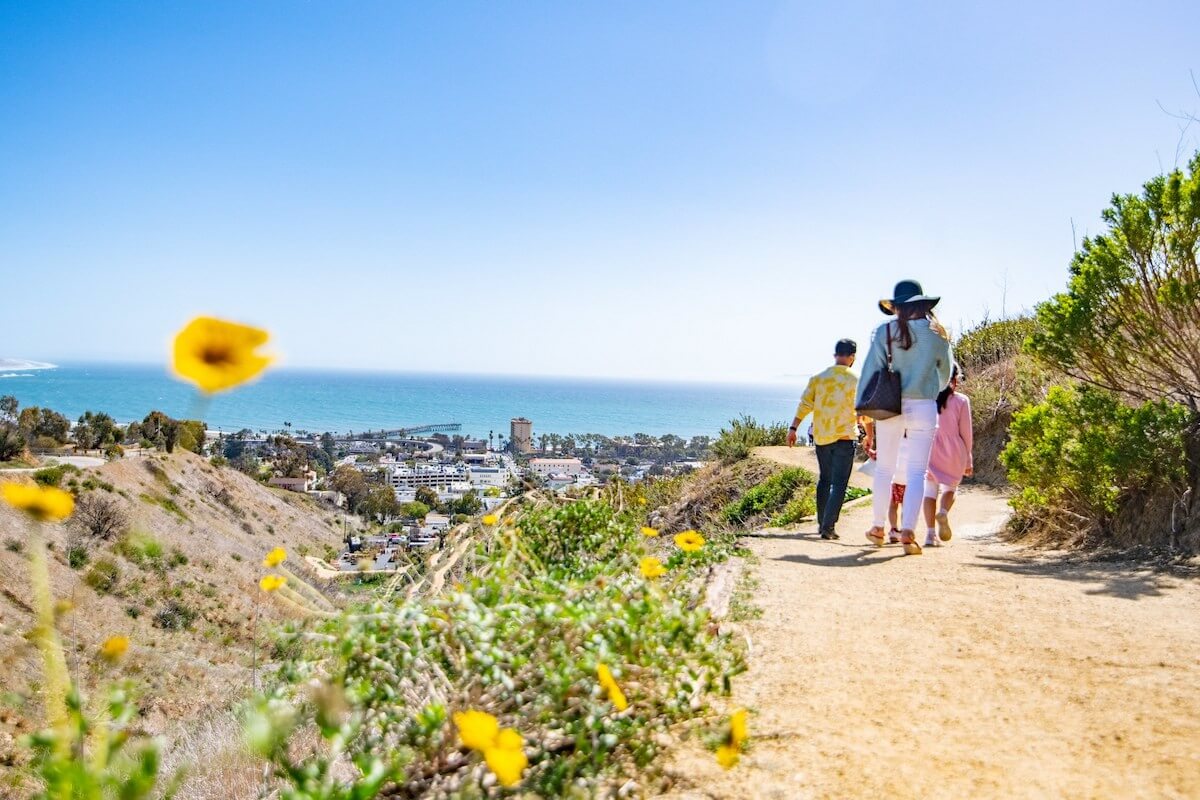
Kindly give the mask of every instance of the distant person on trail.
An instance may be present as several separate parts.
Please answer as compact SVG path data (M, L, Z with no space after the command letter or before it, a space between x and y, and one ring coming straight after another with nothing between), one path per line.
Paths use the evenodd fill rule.
M953 537L948 515L955 501L957 488L962 478L973 476L973 423L969 397L956 391L962 377L957 363L953 368L949 385L939 393L936 401L939 415L937 432L934 441L924 487L924 512L927 525L926 546L940 546L942 541L948 541ZM935 520L937 524L936 536L934 531ZM940 493L940 509L937 501Z
M893 476L902 457L907 486L914 489L905 493L900 522L900 538L906 555L919 555L922 551L914 532L923 504L922 492L917 489L923 484L938 423L936 397L949 382L953 360L948 334L931 312L941 298L925 295L918 281L904 280L896 284L892 298L879 301L880 311L897 318L877 327L862 368L864 377L859 393L869 384L867 378L887 366L890 351L894 368L900 378L901 414L875 422L876 467L873 490L874 525L866 532L867 539L877 547L884 545L886 520ZM864 397L855 400L856 407L862 406Z
M807 432L808 446L812 447L815 446L815 440L813 423L808 426Z
M858 380L850 370L856 358L857 344L852 340L844 339L835 343L834 365L810 379L803 394L787 436L788 447L796 445L798 427L810 411L813 415L811 440L814 444L819 467L819 475L816 493L817 517L821 539L839 539L836 529L853 465L858 433L855 403Z

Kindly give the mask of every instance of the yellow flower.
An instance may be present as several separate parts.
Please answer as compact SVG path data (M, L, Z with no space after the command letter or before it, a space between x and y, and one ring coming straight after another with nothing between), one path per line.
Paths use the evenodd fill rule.
M270 568L274 568L285 561L287 557L286 551L280 547L276 547L270 551L264 559L263 566Z
M603 664L598 664L597 671L600 686L606 690L609 700L618 711L625 711L628 707L627 699L613 677L611 671L607 665Z
M719 764L725 769L730 769L738 763L739 757L739 750L735 747L727 745L721 745L716 752L716 757Z
M655 557L645 557L640 560L640 571L643 577L650 579L656 578L666 574L667 571L660 560Z
M204 392L216 392L232 388L253 378L265 369L272 359L256 353L256 349L267 342L269 335L265 330L209 317L196 317L177 334L174 341L173 368L176 375L195 384Z
M122 635L118 635L107 638L100 648L100 655L107 660L111 661L115 661L125 654L128 649L130 642L128 637Z
M285 577L273 574L265 575L260 581L259 585L262 590L266 592L273 592L283 587L287 582Z
M460 739L464 746L483 752L494 746L499 733L499 727L497 719L492 715L486 712L474 710L470 710L462 712L454 712L452 719L458 730Z
M682 550L686 552L694 552L699 550L705 545L705 539L697 532L693 530L688 530L676 535L674 539L675 544Z
M638 504L643 506L647 504L647 499L644 497L638 497Z
M58 521L70 516L74 509L74 500L71 494L55 487L32 486L14 483L6 483L0 486L5 502L17 509L23 511L38 522Z
M650 538L659 536L659 531L653 527L644 526L640 529L643 536Z
M733 747L740 749L748 737L747 711L744 709L739 709L731 715L730 722L730 741Z
M503 787L510 788L519 784L528 761L523 749L524 745L523 739L517 731L507 728L499 731L494 745L485 751L485 761Z
M493 526L498 523L498 519L497 515L493 514L487 514L482 519L482 523L486 526Z

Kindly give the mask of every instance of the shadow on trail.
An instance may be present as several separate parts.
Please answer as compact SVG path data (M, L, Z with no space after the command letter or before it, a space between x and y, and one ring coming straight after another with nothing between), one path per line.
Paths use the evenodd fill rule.
M1028 577L1056 579L1095 585L1083 591L1090 595L1105 595L1132 600L1160 596L1178 585L1178 581L1151 565L1134 562L1120 562L1074 559L1057 561L1039 560L1035 561L1020 557L983 555L978 558L982 562L971 566Z
M815 558L805 554L790 554L777 557L772 560L789 562L819 567L860 567L887 563L894 557L903 557L903 551L898 551L894 555L883 551L883 555L892 557L875 558L881 551L847 544L835 545L853 551L842 555L835 555L828 558Z

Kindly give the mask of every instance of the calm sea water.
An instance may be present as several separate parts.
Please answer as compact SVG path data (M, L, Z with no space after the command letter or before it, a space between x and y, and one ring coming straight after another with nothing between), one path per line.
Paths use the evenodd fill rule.
M191 386L177 381L158 367L136 365L69 364L46 370L0 372L0 395L14 394L23 406L48 406L75 420L84 410L105 411L121 422L140 419L154 408L178 418L203 418L213 429L236 430L245 427L275 431L290 421L294 429L343 432L455 422L463 425L463 434L486 438L490 430L508 435L510 418L521 415L533 420L535 433L627 435L639 432L655 435L713 435L733 417L747 413L762 421L790 420L803 386L660 383L593 380L295 370L282 368L268 372L260 381L201 403Z

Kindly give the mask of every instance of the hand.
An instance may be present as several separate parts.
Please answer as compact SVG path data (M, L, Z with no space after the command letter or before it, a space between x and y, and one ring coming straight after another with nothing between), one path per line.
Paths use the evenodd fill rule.
M877 450L872 447L867 447L866 452L870 460L877 460Z
M974 469L973 466L968 466L964 473L964 477L972 477L974 473Z
M787 436L787 443L788 447L794 447L796 443L797 437L797 431L789 429Z

